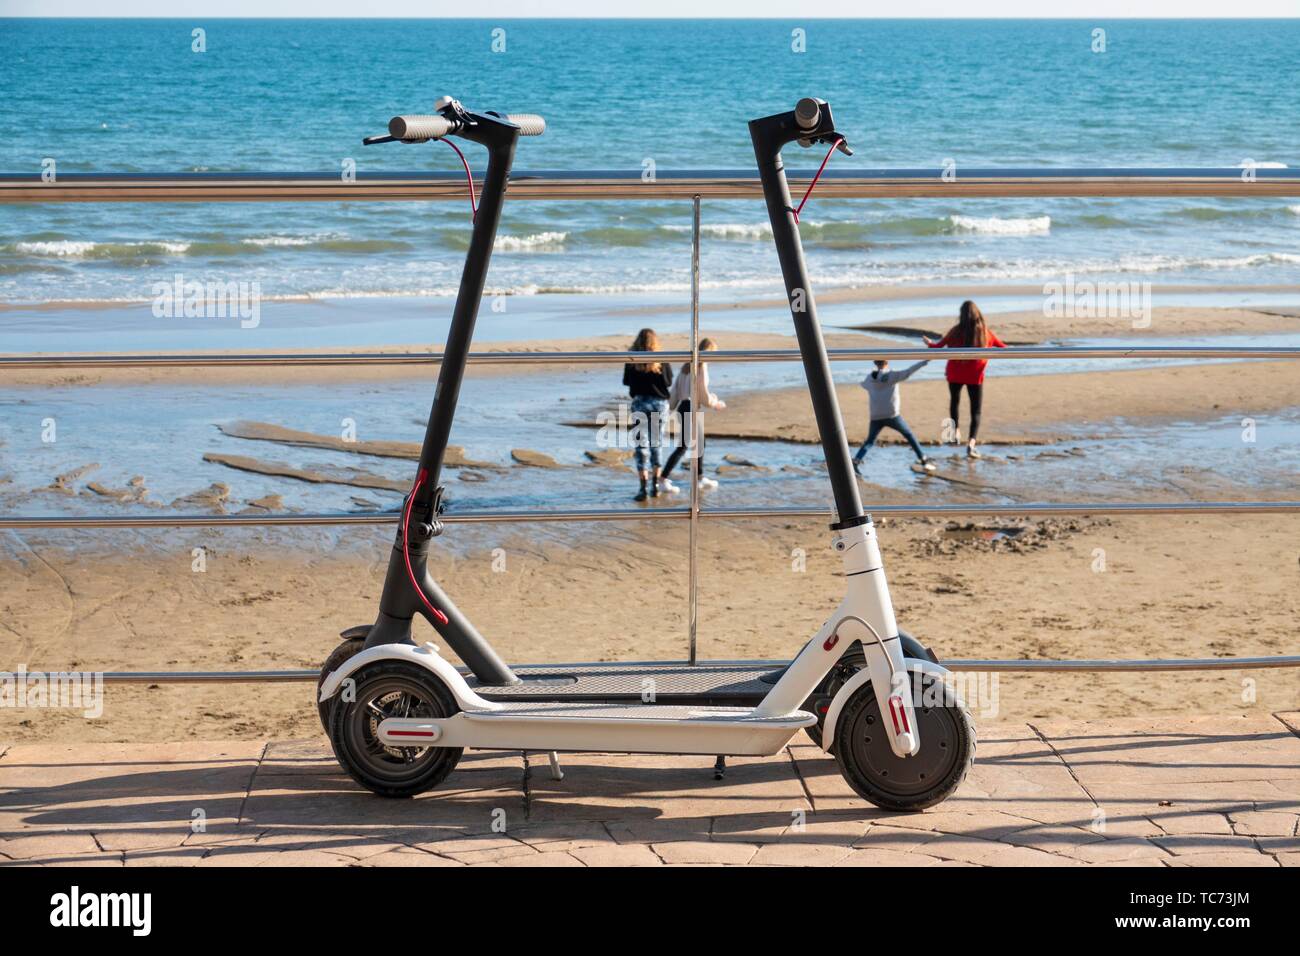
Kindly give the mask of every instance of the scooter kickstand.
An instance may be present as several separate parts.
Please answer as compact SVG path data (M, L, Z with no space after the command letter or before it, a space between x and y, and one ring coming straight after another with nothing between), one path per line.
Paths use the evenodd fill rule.
M717 755L714 768L714 779L719 781L724 779L726 770L726 766L725 755Z
M559 762L557 751L549 751L548 758L552 780L557 781L563 780L564 774Z

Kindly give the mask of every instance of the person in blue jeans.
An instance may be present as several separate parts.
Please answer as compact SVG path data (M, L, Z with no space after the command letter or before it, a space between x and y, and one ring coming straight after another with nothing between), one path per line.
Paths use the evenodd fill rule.
M869 394L870 422L867 437L854 456L853 463L854 470L860 474L860 465L883 429L890 428L902 435L909 444L923 468L928 471L935 471L934 463L925 456L917 440L901 414L901 402L898 385L926 365L928 361L923 360L901 371L891 371L886 360L875 360L875 368L860 384Z
M635 463L641 486L634 500L640 502L659 495L661 431L663 421L667 413L667 401L673 377L671 366L666 363L649 361L637 363L626 363L622 382L629 390ZM655 352L659 350L658 338L653 329L641 329L631 347L631 351Z

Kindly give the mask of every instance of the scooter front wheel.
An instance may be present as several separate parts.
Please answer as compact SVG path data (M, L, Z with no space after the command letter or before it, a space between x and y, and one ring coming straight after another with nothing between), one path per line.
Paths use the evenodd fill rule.
M972 765L976 746L976 730L962 701L946 689L939 678L928 674L921 675L914 713L920 742L918 754L900 758L893 753L872 684L867 681L852 694L840 714L835 728L834 755L844 778L861 797L884 810L911 812L922 810L940 803L956 792Z
M355 675L355 692L350 700L337 698L329 714L330 739L338 762L353 779L376 794L388 797L409 797L433 788L448 776L462 755L462 748L416 747L395 747L384 744L378 738L378 725L388 717L445 719L458 712L459 708L450 692L439 678L420 666L403 661L384 660L367 667Z

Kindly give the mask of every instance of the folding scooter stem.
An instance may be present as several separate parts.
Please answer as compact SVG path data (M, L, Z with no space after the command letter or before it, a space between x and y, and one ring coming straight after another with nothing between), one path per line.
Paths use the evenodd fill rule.
M834 390L831 370L813 296L780 150L789 143L808 136L808 131L798 128L795 112L750 121L749 127L800 350L808 387L823 448L838 515L837 529L866 522L853 470L841 413ZM823 106L824 120L829 121L829 110Z
M490 115L472 114L473 124L462 126L456 135L488 148L488 163L428 422L417 471L425 476L412 502L410 524L410 568L431 603L445 614L448 622L442 624L429 612L410 582L401 527L390 558L378 616L364 646L412 641L411 624L414 613L422 614L483 684L502 685L517 683L516 676L434 581L426 568L430 539L439 533L440 475L457 404L517 142L520 131L513 123Z

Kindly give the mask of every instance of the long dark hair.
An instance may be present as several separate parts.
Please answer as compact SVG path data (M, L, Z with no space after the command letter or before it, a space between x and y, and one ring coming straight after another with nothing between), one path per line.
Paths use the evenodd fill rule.
M659 344L657 335L653 329L643 328L638 334L631 346L630 351L640 351L653 352L659 350ZM662 368L661 362L649 362L645 363L636 363L636 367L640 370L652 373L659 373Z
M988 336L986 321L979 307L972 300L966 300L961 304L958 323L949 332L950 341L958 347L973 348L982 348L987 346Z

